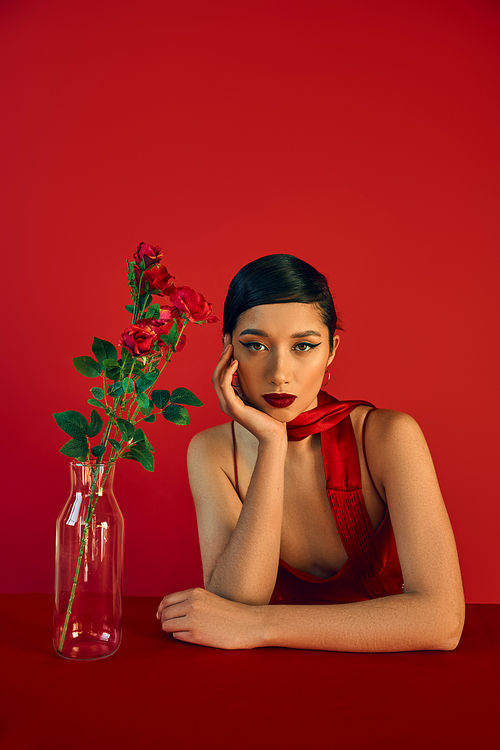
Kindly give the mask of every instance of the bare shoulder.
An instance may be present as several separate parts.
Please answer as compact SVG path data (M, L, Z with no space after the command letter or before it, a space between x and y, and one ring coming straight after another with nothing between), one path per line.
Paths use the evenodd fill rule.
M359 450L361 455L362 432L366 417L365 448L368 462L375 480L386 490L389 479L399 476L413 474L417 471L426 470L429 476L434 474L434 469L429 449L422 431L417 421L410 415L403 412L387 409L375 409L368 414L370 407L361 406L353 412L353 425Z
M414 455L415 451L420 452L424 450L428 453L427 444L423 432L415 418L406 413L388 409L376 409L370 416L366 432L366 440L373 450L380 449L389 460L391 456L397 455L400 457L406 454Z
M209 428L198 433L191 439L188 449L188 458L198 459L208 454L212 456L225 453L231 444L231 423L228 422Z
M207 478L217 473L221 473L232 480L233 470L233 448L230 421L197 433L192 439L188 447L187 458L188 473L191 485L203 477Z
M389 409L378 408L373 410L367 406L361 406L353 411L352 416L353 427L357 436L361 434L364 422L370 412L366 425L366 445L374 448L378 446L386 448L391 445L425 440L421 429L417 421L410 415L406 413Z

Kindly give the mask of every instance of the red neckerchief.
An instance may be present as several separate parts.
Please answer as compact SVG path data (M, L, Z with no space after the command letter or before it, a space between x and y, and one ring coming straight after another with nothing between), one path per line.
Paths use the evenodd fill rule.
M288 439L294 441L303 439L309 435L325 431L336 425L340 422L355 408L360 405L368 405L373 407L374 405L369 402L361 400L356 400L340 401L335 398L326 392L322 390L318 393L318 406L308 411L303 412L293 420L287 424Z

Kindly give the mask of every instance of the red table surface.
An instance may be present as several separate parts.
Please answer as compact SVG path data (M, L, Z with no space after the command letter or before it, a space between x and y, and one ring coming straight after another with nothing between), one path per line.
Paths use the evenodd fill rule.
M467 604L466 624L460 644L455 651L365 654L270 648L241 651L225 651L178 642L163 633L154 615L160 599L145 597L124 598L123 641L118 651L108 659L77 663L61 659L52 648L52 596L44 594L0 595L2 680L0 746L4 750L37 750L121 748L268 748L337 747L347 750L463 748L478 750L500 750L500 605Z

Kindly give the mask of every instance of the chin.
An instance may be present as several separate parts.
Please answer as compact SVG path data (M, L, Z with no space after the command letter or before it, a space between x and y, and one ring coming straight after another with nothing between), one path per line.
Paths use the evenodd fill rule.
M305 410L299 407L295 403L293 405L287 408L274 408L270 406L266 405L268 407L266 409L260 408L260 410L264 412L278 421L282 422L287 423L292 421Z

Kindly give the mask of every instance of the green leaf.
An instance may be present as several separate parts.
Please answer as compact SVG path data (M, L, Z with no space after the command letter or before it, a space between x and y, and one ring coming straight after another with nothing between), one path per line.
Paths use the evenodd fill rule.
M133 303L128 305L125 305L125 308L128 313L133 314L135 305L134 307Z
M145 417L143 421L148 423L152 423L155 422L156 416L155 414L150 414L149 416Z
M146 435L145 438L145 445L147 449L151 452L155 452L155 450L149 441Z
M104 404L97 400L93 398L91 398L86 402L93 406L104 409L106 408Z
M91 413L91 417L89 427L87 434L88 437L94 437L102 430L103 426L103 422L102 418L94 408Z
M113 369L119 367L119 364L116 358L104 358L101 363L103 367L107 370L109 367L109 369Z
M99 339L101 338L94 337L92 348L93 353L99 363L103 363L104 360L108 359L112 359L116 360L118 355L117 350L113 344L105 340Z
M64 455L83 461L85 461L87 457L88 449L88 444L87 440L71 439L60 448L60 452Z
M154 452L154 449L147 437L141 428L137 428L134 437L134 444L140 443L145 445L146 448L152 452Z
M90 389L92 394L95 399L102 399L104 395L104 392L102 388L98 387L93 387Z
M155 406L160 409L164 409L169 402L170 398L170 392L167 390L153 390L150 395L152 401Z
M110 367L106 369L106 373L105 373L107 378L114 381L118 381L120 379L121 375L121 369L118 365L118 367Z
M141 407L140 410L141 414L147 417L150 415L154 408L150 399L148 407L144 408Z
M187 410L182 406L175 404L169 404L161 413L165 419L178 425L189 425L189 414Z
M162 341L173 346L176 343L179 336L179 332L177 322L178 321L174 320L170 329L167 335L161 335L160 338Z
M100 376L101 372L101 367L99 363L95 361L92 357L86 356L73 358L73 363L77 371L81 374L87 377L91 378Z
M121 435L123 440L127 441L127 442L133 438L135 430L134 425L129 421L122 418L117 418L116 422L117 422Z
M108 441L114 449L118 452L120 451L121 447L121 446L120 442L114 439L110 438Z
M156 369L151 372L149 372L138 378L135 383L135 388L137 392L143 392L154 384L159 376L159 371L160 370Z
M126 452L122 454L121 458L132 460L136 460L137 462L137 458L130 453L130 451L126 451Z
M154 458L149 450L141 445L133 445L130 449L130 453L146 470L150 471L154 471Z
M84 441L86 437L89 425L85 417L77 411L67 411L59 413L54 413L53 415L59 427L73 438Z
M145 312L143 317L145 318L149 318L158 319L160 315L160 305L158 304L152 304Z
M172 393L170 399L172 403L189 405L192 406L202 406L203 404L191 391L185 388L180 387L175 389Z
M124 394L124 389L122 380L117 382L115 382L109 386L108 391L108 395L109 395L115 398L120 396Z
M94 446L91 450L92 455L93 455L97 458L101 458L104 454L106 450L106 446L104 445L96 445L98 446Z
M136 396L136 400L140 408L147 409L149 408L149 399L147 395L143 393L137 393Z

